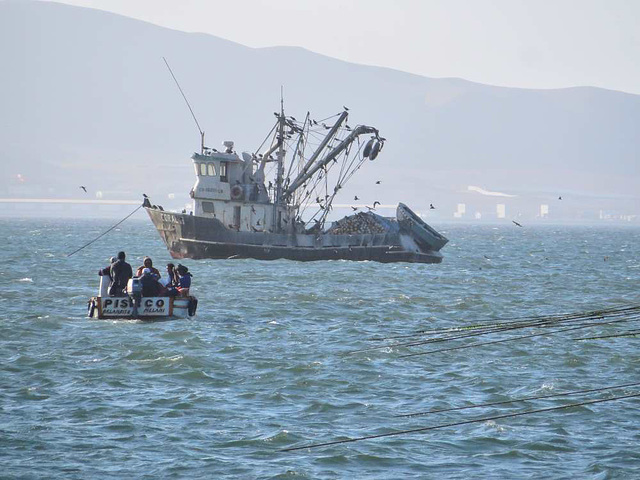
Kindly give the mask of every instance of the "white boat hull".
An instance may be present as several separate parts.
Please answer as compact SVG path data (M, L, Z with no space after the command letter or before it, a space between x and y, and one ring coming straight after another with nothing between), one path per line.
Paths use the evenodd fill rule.
M161 319L171 319L188 318L194 316L197 304L195 297L142 297L137 308L135 307L133 299L129 296L117 297L107 297L99 296L90 298L88 309L88 316L91 318L102 319L140 319L144 320Z

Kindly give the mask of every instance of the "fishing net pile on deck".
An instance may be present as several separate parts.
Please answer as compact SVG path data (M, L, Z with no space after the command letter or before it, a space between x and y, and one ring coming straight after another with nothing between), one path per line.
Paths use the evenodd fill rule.
M393 222L378 215L368 212L361 212L354 215L347 216L333 223L326 233L331 234L367 234L386 233L397 229L397 223L394 229Z

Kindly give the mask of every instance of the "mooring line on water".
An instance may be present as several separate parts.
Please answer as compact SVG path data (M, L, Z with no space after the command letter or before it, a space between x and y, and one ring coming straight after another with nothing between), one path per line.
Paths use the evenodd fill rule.
M395 436L417 433L477 423L516 417L577 407L626 399L640 397L640 393L636 393L604 399L600 399L546 408L480 418L457 422L450 423L427 427L423 427L380 434L370 435L326 442L286 448L278 450L281 452L288 452L322 447L373 439Z
M404 414L392 415L396 418L408 418L418 416L423 416L431 414L465 410L467 409L480 408L521 402L559 397L563 396L578 395L616 389L631 387L640 385L640 382L633 382L635 383L630 383L599 388L566 392L554 394L549 394L540 396L526 397L510 400L480 404L476 404L459 407L454 407L443 409L436 409L427 411Z
M480 336L523 328L528 328L531 326L542 325L540 324L530 324L525 326L517 326L500 328L488 329L481 332L476 332L453 336L429 338L430 339L409 342L395 343L349 351L342 353L343 355L347 355L390 348L401 347L406 347L417 346L427 344L436 343Z
M635 336L640 335L640 330L635 330L624 333L614 335L596 336L592 337L576 338L571 339L577 341L582 340L594 340L612 338Z
M67 258L80 251L93 243L111 231L130 217L140 209L143 205L141 204L132 212L117 223L111 227L106 231L86 244L74 251L67 255Z
M541 336L553 335L554 334L578 329L582 328L630 321L634 320L638 320L638 318L632 319L623 319L604 322L591 323L587 325L581 325L557 330L549 332L545 332L504 339L486 342L481 342L468 345L463 345L461 346L415 353L402 355L398 358L406 358L410 357L457 350L489 345L530 338Z
M409 347L456 340L475 337L527 328L549 328L555 326L559 323L570 324L576 324L572 322L581 322L577 326L588 326L592 324L591 322L585 322L585 320L592 319L616 318L622 316L628 316L629 314L616 313L604 316L592 317L572 318L550 322L545 322L541 321L515 325L507 327L490 329L468 333L461 335L439 337L431 338L424 340L415 340L411 342L394 343L382 345L344 352L340 355L350 355L352 354L398 347Z
M455 340L462 338L470 338L495 333L500 333L505 331L509 331L527 328L549 328L557 326L558 321L551 323L545 323L531 324L507 328L467 335L454 337L449 337L442 339L432 339L416 342L412 342L405 344L400 344L397 346L417 346L426 344L437 343L444 341ZM599 325L603 323L599 322L595 323L591 321L584 322L587 319L580 319L581 323L575 324L578 319L570 319L568 324L587 328L594 325ZM613 315L605 317L596 317L590 320L609 318L616 318L622 315ZM632 321L638 319L639 317L634 317L628 318L628 317L623 320L626 321Z
M403 338L410 338L416 336L444 333L449 333L473 329L478 329L507 326L534 321L562 321L566 319L574 319L614 315L612 314L640 311L640 305L632 305L630 306L619 307L583 312L576 312L568 314L545 315L526 317L514 317L502 319L498 322L486 323L478 323L471 325L466 325L436 329L424 330L408 334L368 339L371 341L380 341L393 340Z

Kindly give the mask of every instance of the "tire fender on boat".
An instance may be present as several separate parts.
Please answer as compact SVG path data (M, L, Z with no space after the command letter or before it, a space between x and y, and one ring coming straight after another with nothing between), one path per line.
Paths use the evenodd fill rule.
M197 298L191 296L189 297L188 308L188 315L190 316L194 316L196 312L197 308L198 302Z

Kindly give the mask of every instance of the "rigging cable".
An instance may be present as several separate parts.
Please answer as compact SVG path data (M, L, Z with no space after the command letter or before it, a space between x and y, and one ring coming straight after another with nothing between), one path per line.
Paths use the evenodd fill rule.
M93 243L111 231L130 217L135 213L141 208L143 207L143 203L136 208L136 209L110 228L86 244L74 251L67 255L67 258L71 256L85 248Z

